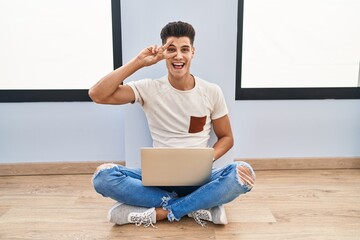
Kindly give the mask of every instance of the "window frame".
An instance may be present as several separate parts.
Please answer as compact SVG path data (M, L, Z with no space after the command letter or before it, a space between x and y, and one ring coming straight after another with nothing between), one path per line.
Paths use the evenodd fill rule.
M88 89L46 89L42 90L36 89L25 89L21 90L17 89L5 89L0 91L0 102L68 102L77 101L81 102L92 101L88 95ZM112 29L113 51L113 62L114 70L122 65L122 53L121 30L121 4L120 0L111 0L112 22Z
M241 83L242 64L243 30L243 26L244 0L239 0L238 3L237 35L236 69L236 85L235 100L275 100L298 99L360 99L360 87L329 87L307 88L242 88Z

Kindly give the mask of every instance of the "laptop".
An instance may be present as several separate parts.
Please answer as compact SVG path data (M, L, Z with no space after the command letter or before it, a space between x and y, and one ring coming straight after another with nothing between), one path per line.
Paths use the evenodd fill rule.
M142 184L145 186L199 186L209 181L211 175L214 152L214 148L141 148L141 158L142 180Z

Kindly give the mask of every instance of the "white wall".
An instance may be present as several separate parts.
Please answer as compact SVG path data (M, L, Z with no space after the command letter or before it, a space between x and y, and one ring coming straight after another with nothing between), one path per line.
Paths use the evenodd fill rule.
M123 113L118 106L112 106L98 105L91 103L70 102L68 103L0 103L0 163L31 162L57 162L80 161L117 161L125 159L123 150L124 142Z
M286 101L281 100L277 101L236 101L235 106L236 110L233 118L234 130L236 138L234 149L236 157L247 158L307 157L349 157L360 156L360 100L296 100Z
M124 61L128 60L149 44L160 43L159 34L161 27L169 21L181 19L193 23L197 31L197 36L195 41L196 53L192 68L193 73L209 81L218 83L223 89L230 111L235 139L235 145L230 157L254 158L259 157L321 157L360 156L360 100L342 100L234 101L235 89L236 19L237 0L183 0L179 5L178 1L160 0L153 1L143 0L122 1L123 41ZM145 120L138 105L118 106L107 106L90 103L0 103L0 163L15 162L91 161L113 161L127 159L130 165L136 165L139 144L149 144ZM138 79L146 76L155 77L165 75L165 65L159 64L158 66L147 68L134 75L131 79ZM229 161L225 159L220 164Z

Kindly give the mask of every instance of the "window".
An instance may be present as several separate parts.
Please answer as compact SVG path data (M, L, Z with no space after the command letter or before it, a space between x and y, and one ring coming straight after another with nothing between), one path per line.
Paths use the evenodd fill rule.
M94 1L81 0L77 1L62 0L50 1L44 0L16 1L0 1L0 26L2 30L2 35L0 39L0 102L37 102L70 101L90 101L87 90L106 73L122 65L121 46L120 0Z
M351 0L338 1L318 0L311 1L307 0L240 0L238 6L237 70L236 77L236 100L275 99L360 99L360 93L360 16L357 12L360 8L360 2Z

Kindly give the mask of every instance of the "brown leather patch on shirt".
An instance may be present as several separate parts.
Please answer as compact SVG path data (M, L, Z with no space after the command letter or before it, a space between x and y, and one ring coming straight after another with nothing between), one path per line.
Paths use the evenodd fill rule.
M204 126L206 122L206 116L200 117L191 116L190 122L189 133L195 133L203 131Z

